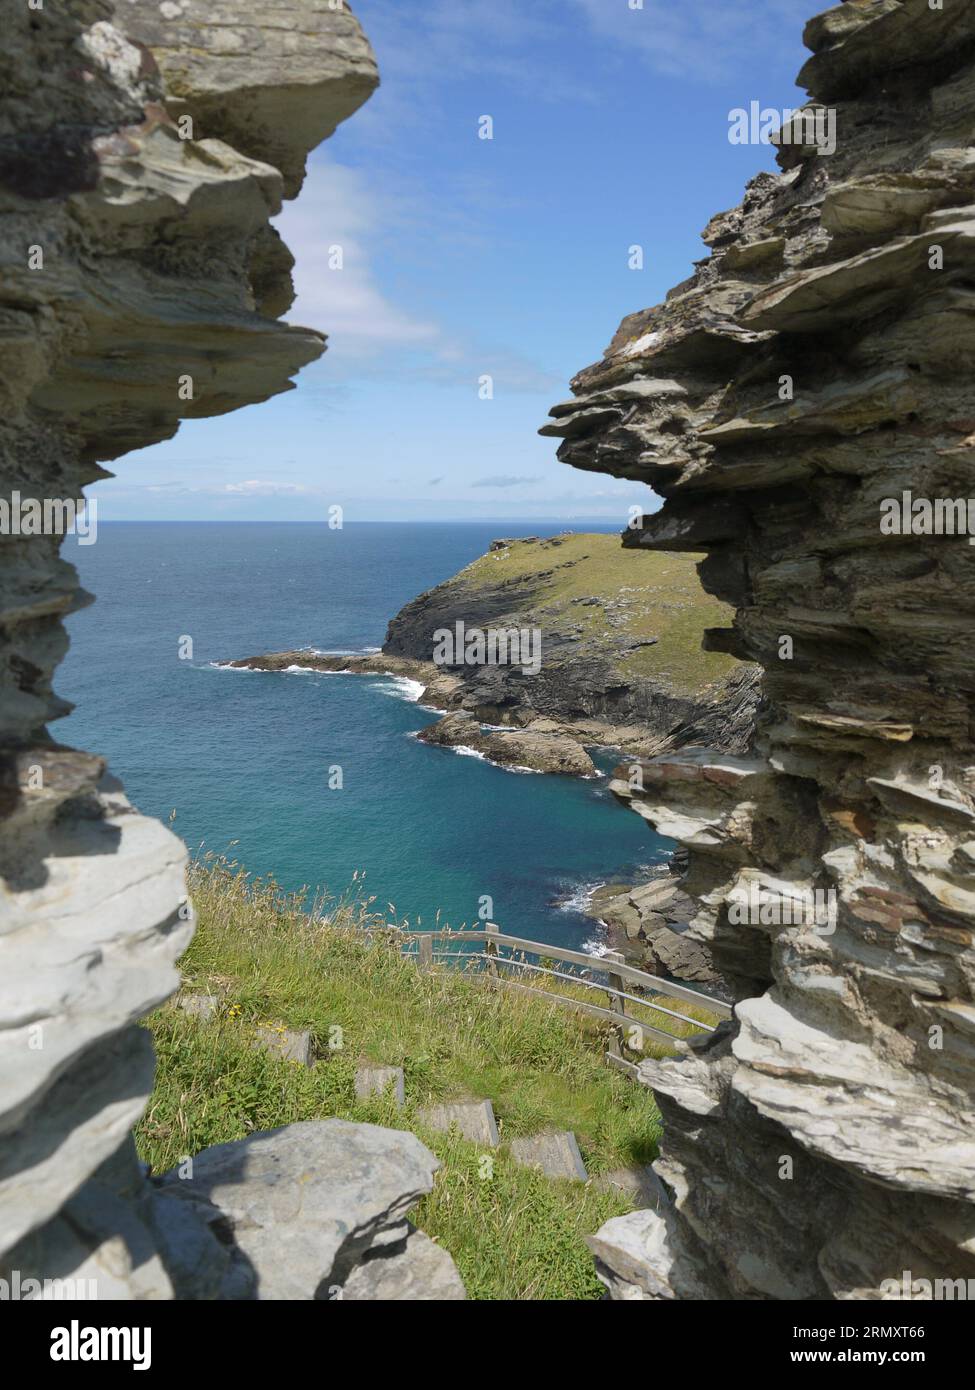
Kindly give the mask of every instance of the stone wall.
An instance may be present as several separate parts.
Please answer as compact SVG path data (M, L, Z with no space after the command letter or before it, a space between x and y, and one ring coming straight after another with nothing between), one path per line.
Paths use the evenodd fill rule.
M669 1209L608 1223L593 1248L614 1297L872 1299L891 1293L887 1280L975 1276L975 951L975 669L970 638L975 610L975 552L965 535L884 532L885 499L967 499L975 493L975 6L920 0L851 0L811 20L803 37L812 54L799 80L836 128L836 153L822 154L810 135L780 139L779 175L759 174L739 207L714 217L704 235L712 254L659 306L627 317L602 360L574 379L575 400L555 410L564 463L649 483L666 501L625 544L708 553L699 570L705 588L736 607L734 630L710 632L706 644L763 666L766 702L752 757L715 756L700 748L645 762L642 792L621 777L616 790L655 826L691 850L686 888L700 904L694 927L738 997L737 1018L684 1058L643 1064L666 1121L658 1170L673 1199ZM787 901L820 891L836 911L793 926Z
M104 472L99 463L173 435L182 417L220 414L289 389L295 372L323 352L322 334L275 321L292 303L291 256L268 220L300 189L307 153L367 98L379 80L372 52L351 11L326 1L285 1L71 0L58 4L0 0L4 39L0 62L0 499L75 499ZM184 846L162 826L136 812L97 756L60 746L47 726L68 710L51 685L67 641L62 618L87 600L54 535L16 534L5 526L0 549L0 1275L97 1278L101 1297L255 1296L223 1243L209 1229L220 1217L213 1194L201 1225L178 1200L146 1185L129 1136L153 1086L153 1048L138 1021L172 993L193 923L184 888ZM332 1122L302 1129L294 1143L304 1162L317 1147L319 1172L342 1173L342 1155L362 1146L377 1175L373 1192L346 1191L349 1240L323 1241L302 1271L304 1296L315 1296L319 1280L341 1281L379 1233L391 1251L406 1239L401 1213L430 1183L435 1161L411 1138ZM331 1218L308 1192L305 1236L311 1240ZM263 1148L266 1164L287 1165L288 1144L272 1137ZM238 1177L254 1159L249 1149L230 1163ZM342 1201L334 1179L317 1202ZM360 1154L349 1182L366 1171Z

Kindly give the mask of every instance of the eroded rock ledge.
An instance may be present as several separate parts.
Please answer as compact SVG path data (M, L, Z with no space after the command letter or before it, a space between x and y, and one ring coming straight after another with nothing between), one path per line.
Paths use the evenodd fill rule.
M712 255L659 306L625 319L604 358L574 379L575 398L552 411L564 463L650 483L667 501L625 544L665 550L704 550L703 586L736 608L733 629L710 632L707 645L763 665L767 701L752 756L687 751L644 762L642 790L621 776L616 790L657 828L691 850L685 888L699 903L693 926L738 997L737 1019L684 1058L643 1064L666 1119L659 1171L674 1199L670 1210L610 1222L593 1246L614 1297L874 1299L891 1293L884 1280L975 1276L975 952L975 749L973 745L975 556L964 535L882 535L879 506L884 498L969 498L973 481L975 305L975 7L914 0L853 0L813 19L804 36L813 53L800 78L813 98L837 108L837 152L782 144L779 174L756 177L739 207L715 217L704 234ZM755 884L772 905L807 889L835 893L835 931L731 919L732 892Z
M275 321L292 304L291 256L268 221L299 188L308 150L366 99L378 80L371 50L351 12L323 0L303 0L300 35L290 6L268 0L222 5L193 0L71 0L38 8L3 0L4 45L0 61L0 334L0 498L73 499L104 473L98 462L171 436L183 417L219 414L289 389L292 376L324 349L322 334ZM229 1286L222 1275L237 1256L190 1212L180 1183L148 1187L129 1136L153 1086L152 1044L137 1023L179 983L174 964L193 931L184 882L185 848L165 828L135 812L98 757L61 747L46 728L68 708L52 691L52 675L67 645L62 618L85 601L73 568L58 558L59 536L1 535L0 555L0 1277L96 1279L98 1297L274 1296L283 1249L266 1265L253 1249ZM325 1174L373 1163L378 1183L367 1198L342 1189L363 1219L344 1255L323 1239L303 1263L300 1297L318 1297L320 1280L343 1285L372 1244L393 1235L407 1249L403 1211L431 1182L435 1160L405 1135L355 1136L327 1124L247 1140L229 1166L309 1163ZM259 1182L250 1193L252 1226L280 1217ZM323 1234L331 1188L305 1194Z

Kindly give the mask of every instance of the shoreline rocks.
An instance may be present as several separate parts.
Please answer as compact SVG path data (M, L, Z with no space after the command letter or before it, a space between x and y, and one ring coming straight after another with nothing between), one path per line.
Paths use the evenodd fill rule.
M585 747L614 749L625 755L648 758L698 741L740 752L748 748L760 699L756 669L719 656L716 666L699 655L706 622L728 615L708 606L688 565L652 567L638 584L624 583L619 572L621 552L615 536L566 533L555 537L495 540L486 554L455 576L411 601L391 620L382 651L348 654L299 649L240 658L222 664L232 668L278 673L293 668L359 675L400 675L423 684L418 704L443 711L448 720L420 732L423 743L473 748L500 765L581 776L596 774ZM542 655L535 675L513 662L438 664L436 633L457 630L532 632ZM696 671L690 678L682 674L685 664Z
M594 891L585 912L606 927L610 947L620 951L628 962L650 973L698 987L726 999L728 992L715 966L707 940L696 935L691 924L698 911L698 904L682 890L680 878L673 874L666 874L646 883L634 885L606 884Z
M528 726L517 730L484 730L476 719L464 713L452 713L417 734L419 741L435 746L472 749L499 766L574 776L593 777L598 774L592 759L576 739L553 721L539 720Z

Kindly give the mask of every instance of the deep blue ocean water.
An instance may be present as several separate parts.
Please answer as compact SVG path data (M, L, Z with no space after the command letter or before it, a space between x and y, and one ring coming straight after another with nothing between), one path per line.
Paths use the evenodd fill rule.
M100 523L95 545L68 540L64 552L97 602L69 618L71 648L57 678L57 692L79 706L52 730L62 742L103 753L141 811L173 822L190 847L228 853L256 874L271 873L289 889L305 885L340 896L365 873L365 891L415 925L472 923L483 894L493 898L493 919L509 932L562 945L577 945L594 937L595 925L573 905L596 883L632 877L665 859L669 848L640 818L617 804L600 781L507 772L477 758L421 744L409 735L437 717L406 698L408 684L392 678L219 670L210 663L299 646L356 651L381 646L388 621L406 601L470 563L498 535L550 534L565 524L355 524L336 532L320 524L160 523ZM342 767L343 789L329 789L329 768ZM179 659L180 641L192 638L192 660Z

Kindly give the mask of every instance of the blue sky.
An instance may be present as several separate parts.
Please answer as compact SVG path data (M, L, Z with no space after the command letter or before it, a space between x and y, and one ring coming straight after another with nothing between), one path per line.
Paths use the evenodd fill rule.
M769 147L730 145L728 113L753 101L779 109L801 103L793 80L804 59L801 28L816 7L805 0L642 0L507 0L360 0L353 6L376 50L383 84L367 105L311 157L305 189L276 222L297 259L298 300L287 318L329 334L326 356L300 374L296 390L228 416L184 423L174 439L114 462L116 478L94 486L100 519L315 520L340 503L348 521L556 518L626 520L629 503L648 505L652 496L638 486L570 469L555 459L556 442L535 433L575 372L600 357L623 315L659 302L706 251L698 236L712 214L738 202L746 179L774 164ZM328 247L343 246L344 269L328 269ZM479 118L493 117L494 139L478 139ZM628 268L628 250L644 247L644 269ZM478 382L493 377L494 399L479 399Z

